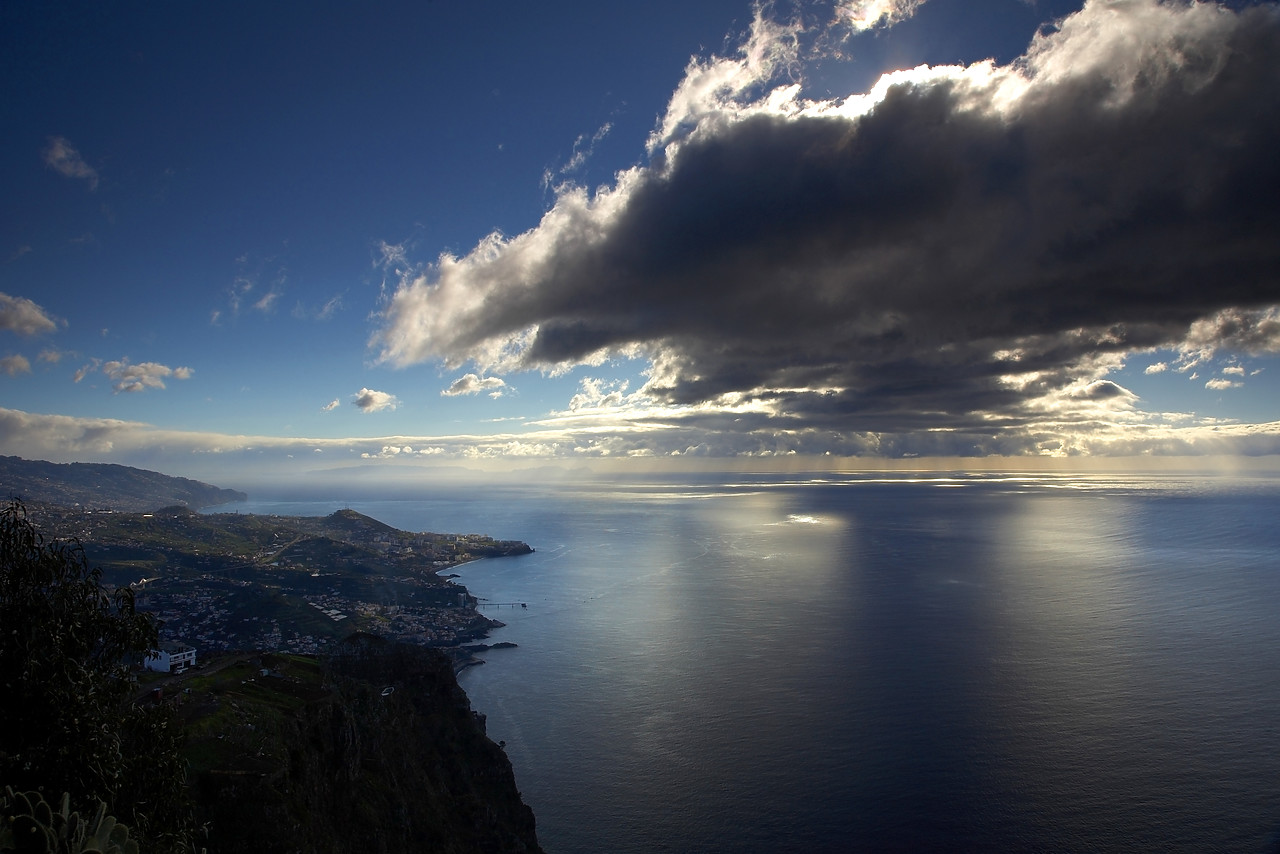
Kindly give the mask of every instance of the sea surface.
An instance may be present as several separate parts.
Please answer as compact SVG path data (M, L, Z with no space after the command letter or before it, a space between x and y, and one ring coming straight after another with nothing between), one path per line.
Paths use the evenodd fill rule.
M466 564L459 580L490 605L484 612L507 623L490 640L516 642L517 649L494 650L460 678L493 739L503 741L549 854L597 852L1050 851L1262 852L1280 850L1280 485L1276 478L1124 477L966 474L852 475L671 479L416 488L389 498L369 494L266 496L236 507L243 512L326 514L345 505L403 529L485 534L529 542L535 554Z

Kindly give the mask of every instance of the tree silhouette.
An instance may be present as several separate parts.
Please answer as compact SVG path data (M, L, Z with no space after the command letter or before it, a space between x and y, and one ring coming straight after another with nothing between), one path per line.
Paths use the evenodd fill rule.
M120 588L109 592L102 586L100 569L90 567L81 548L75 542L46 541L16 500L0 511L0 784L19 790L41 791L54 802L67 792L74 804L87 805L102 801L155 847L185 847L191 829L184 768L178 757L179 734L170 710L135 706L131 701L137 685L130 667L158 645L158 626L152 615L136 611L132 589Z

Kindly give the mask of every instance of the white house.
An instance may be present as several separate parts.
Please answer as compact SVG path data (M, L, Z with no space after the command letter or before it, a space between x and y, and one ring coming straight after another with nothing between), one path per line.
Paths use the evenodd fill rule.
M180 672L196 664L196 648L179 642L166 641L161 643L159 650L153 650L143 664L148 670L164 672Z

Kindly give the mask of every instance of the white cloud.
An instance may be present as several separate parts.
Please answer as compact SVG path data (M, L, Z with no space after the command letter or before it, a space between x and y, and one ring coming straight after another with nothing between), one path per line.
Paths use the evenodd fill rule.
M278 291L272 290L265 294L253 303L253 308L258 311L264 313L271 313L276 303L281 295Z
M316 312L315 317L319 320L329 320L335 315L337 311L343 307L343 295L339 294L334 296L324 303Z
M353 404L364 412L369 413L387 410L394 410L398 407L400 402L396 396L385 392L362 388L353 398Z
M836 5L836 21L847 26L854 32L860 32L882 26L891 26L913 15L926 0L847 0Z
M25 357L19 354L14 354L0 358L0 373L13 377L23 373L29 373L31 369L29 360Z
M506 441L478 443L463 448L461 455L463 459L489 460L557 457L561 455L561 448L557 443L531 441L527 439L511 439Z
M91 359L89 363L84 365L76 370L73 376L73 382L78 383L80 382L91 373L99 368L101 364L101 360L97 359Z
M1272 306L1264 309L1227 308L1192 322L1181 345L1179 364L1182 371L1212 359L1220 349L1256 354L1280 353L1280 307Z
M1167 362L1161 361L1148 366L1144 371L1144 374L1151 375L1162 373L1168 370L1169 366Z
M378 241L374 262L374 267L395 272L408 269L412 266L408 259L406 244L394 244L383 241Z
M333 411L339 407L340 403L339 399L335 399L322 407L322 411L327 412Z
M15 297L0 291L0 330L9 330L25 336L33 336L38 334L52 332L57 329L57 323L44 309L29 299L22 297Z
M441 456L447 453L445 448L437 446L421 448L416 448L409 446L384 445L379 452L362 452L360 456L364 459L387 459L416 457L420 458Z
M451 396L469 395L487 392L493 397L501 396L503 390L507 385L503 379L496 377L481 377L473 373L469 373L454 381L448 388L441 391L442 396Z
M227 294L232 317L238 317L242 303L254 289L255 285L254 281L244 275L237 275L228 289ZM221 317L221 312L215 309L213 320L216 326Z
M1205 388L1213 390L1222 390L1242 387L1244 385L1242 382L1234 381L1223 378L1215 378L1208 380L1205 384Z
M571 398L568 408L570 412L591 409L602 409L621 406L627 401L626 393L629 383L625 381L607 381L596 378L584 378L580 383L578 392Z
M1239 365L1231 365L1222 369L1222 373L1226 375L1234 375L1243 377L1246 373L1244 367Z
M211 323L216 326L226 319L239 317L243 309L267 315L274 313L287 288L288 270L279 256L260 258L245 253L235 259L236 270L226 291L227 310L215 309L211 315Z
M97 189L99 177L95 169L86 162L75 147L64 137L58 136L49 138L48 143L43 152L43 159L46 165L66 177L86 180L91 191Z
M764 9L757 7L749 34L735 56L726 58L713 57L705 61L693 56L685 70L684 78L673 93L661 122L648 141L650 153L662 151L667 156L674 154L680 141L701 128L708 128L738 119L744 113L757 112L761 103L754 97L760 87L783 71L794 69L799 61L798 33L794 26L779 24L767 18Z
M554 173L560 176L568 175L580 169L590 158L594 154L595 146L608 135L612 128L612 123L605 122L589 139L585 134L578 136L574 143L570 159ZM543 176L543 188L550 188L552 181L552 172L548 169Z
M114 393L139 393L149 389L165 389L164 379L171 377L181 380L189 379L193 374L193 370L188 367L171 368L160 363L148 362L133 364L127 359L103 362L100 366L103 373L112 381ZM92 369L96 368L97 364L92 363L76 372L75 381L79 382Z

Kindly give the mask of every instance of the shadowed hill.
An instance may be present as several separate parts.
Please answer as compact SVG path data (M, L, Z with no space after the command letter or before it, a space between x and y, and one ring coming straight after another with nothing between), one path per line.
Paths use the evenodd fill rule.
M328 516L326 520L328 526L334 529L352 533L373 534L379 533L388 534L397 532L395 528L371 517L359 513L348 508L338 510Z
M456 681L449 659L438 651L357 634L339 646L328 660L273 654L236 662L211 674L188 680L182 708L199 818L209 823L208 849L222 854L306 851L318 854L389 854L409 851L530 854L539 851L532 810L522 802L508 757L485 734L483 716L476 714Z
M178 505L198 509L247 499L246 493L217 487L203 482L115 464L77 463L60 464L44 461L33 461L11 456L0 456L0 497L14 497L29 502L133 512L145 512L169 505Z

